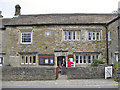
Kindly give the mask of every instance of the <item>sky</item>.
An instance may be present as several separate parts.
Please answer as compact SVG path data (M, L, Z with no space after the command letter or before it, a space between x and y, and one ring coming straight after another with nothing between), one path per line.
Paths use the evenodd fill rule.
M21 6L21 14L43 14L60 13L111 13L116 10L118 9L118 3L120 0L0 0L0 11L2 11L2 14L4 18L9 18L14 17L15 11L15 5L18 4Z

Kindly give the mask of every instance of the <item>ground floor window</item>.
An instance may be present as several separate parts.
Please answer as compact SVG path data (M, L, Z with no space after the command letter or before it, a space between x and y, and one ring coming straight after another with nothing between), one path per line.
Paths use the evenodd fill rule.
M0 57L0 66L3 65L3 57Z
M27 64L31 65L36 64L36 56L28 55L22 55L21 58L21 64L24 65L29 65Z
M91 64L93 59L98 59L98 55L75 55L75 58L76 64L88 64L86 63Z
M39 56L39 65L54 65L54 56Z

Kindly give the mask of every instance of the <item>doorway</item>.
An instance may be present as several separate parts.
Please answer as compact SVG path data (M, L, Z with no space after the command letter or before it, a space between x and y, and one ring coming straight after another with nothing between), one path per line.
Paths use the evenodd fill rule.
M60 56L56 58L58 59L57 60L58 72L59 74L61 71L62 65L61 65L63 58L66 60L65 56Z

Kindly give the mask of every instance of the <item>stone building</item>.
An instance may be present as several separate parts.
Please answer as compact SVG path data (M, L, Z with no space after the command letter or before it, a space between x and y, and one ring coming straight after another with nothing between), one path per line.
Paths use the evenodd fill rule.
M9 22L10 18L3 18L2 14L1 16L2 11L0 11L0 65L1 67L3 63L4 65L4 61L8 59L4 56L6 56L6 47L7 43L6 45L5 33L5 29L4 25Z
M112 58L117 58L118 52L119 54L118 47L118 35L116 35L118 32L118 15L114 14L50 14L28 15L20 15L20 9L21 9L19 6L19 10L15 10L19 12L18 14L17 12L17 17L13 17L5 26L4 34L5 38L3 38L5 43L5 50L2 51L5 52L4 57L3 55L4 61L4 65L9 65L17 67L23 67L21 66L30 67L55 67L60 66L62 58L65 58L66 62L69 58L75 62L75 66L77 67L84 66L89 66L94 58L102 60L106 63L111 64L113 63ZM111 38L107 37L111 35Z

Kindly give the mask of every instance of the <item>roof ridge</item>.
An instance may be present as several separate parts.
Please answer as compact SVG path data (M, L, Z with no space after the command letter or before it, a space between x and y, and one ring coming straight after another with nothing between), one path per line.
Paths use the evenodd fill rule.
M19 16L36 16L49 15L116 15L118 14L106 13L50 13L46 14L23 14Z

